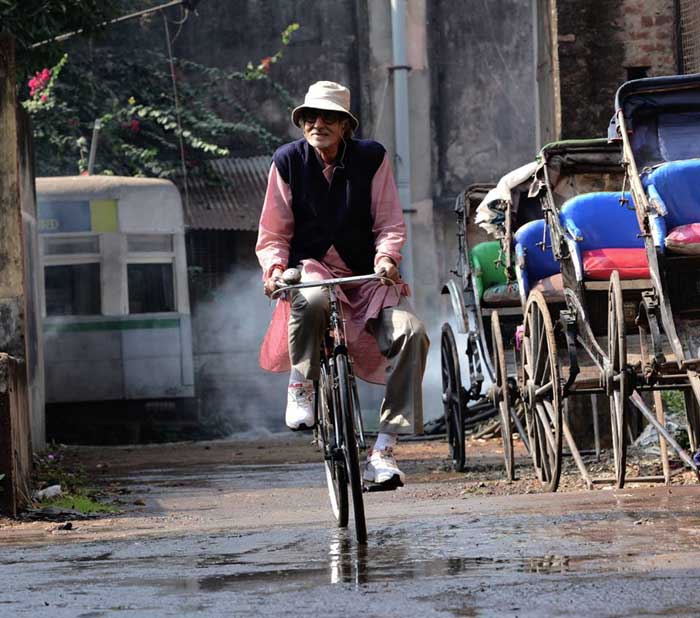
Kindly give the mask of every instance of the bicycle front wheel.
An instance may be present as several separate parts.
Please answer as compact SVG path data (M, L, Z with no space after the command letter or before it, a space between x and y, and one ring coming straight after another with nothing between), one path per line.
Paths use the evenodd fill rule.
M340 354L336 356L338 399L339 399L345 433L344 452L352 496L357 542L363 545L367 540L367 532L364 509L362 477L359 460L359 453L355 430L354 410L351 386L349 377L348 362L345 355Z
M349 516L348 485L345 460L341 455L337 445L335 426L335 418L341 419L341 414L334 414L332 391L332 382L325 365L322 365L320 378L317 384L316 396L318 435L324 458L324 466L328 492L332 511L337 523L338 527L347 527Z

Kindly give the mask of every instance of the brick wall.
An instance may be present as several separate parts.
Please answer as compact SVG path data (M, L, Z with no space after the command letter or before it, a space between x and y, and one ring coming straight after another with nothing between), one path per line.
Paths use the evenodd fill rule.
M618 20L621 27L617 38L622 42L624 50L624 67L649 67L649 76L676 74L674 11L674 0L623 0L622 5L622 14Z
M674 74L677 69L675 54L674 4L672 0L557 0L558 46L561 87L561 116L562 138L576 138L604 135L609 120L613 113L613 103L616 90L630 76L645 70L648 76Z

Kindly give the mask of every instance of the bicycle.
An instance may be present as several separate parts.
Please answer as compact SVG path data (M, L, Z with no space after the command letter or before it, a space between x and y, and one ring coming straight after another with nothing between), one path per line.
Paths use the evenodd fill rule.
M339 285L377 280L385 282L394 282L380 274L355 276L299 283L302 275L298 269L289 269L284 272L276 290L271 297L275 298L290 291L314 287L327 288L329 299L329 316L327 329L320 346L320 378L315 383L315 413L314 442L323 452L327 485L333 514L339 527L347 527L349 519L349 504L348 485L352 499L357 543L364 544L368 541L363 497L363 492L394 490L395 486L385 486L364 482L360 465L359 452L367 449L365 439L359 398L352 360L348 352L342 310L334 288Z

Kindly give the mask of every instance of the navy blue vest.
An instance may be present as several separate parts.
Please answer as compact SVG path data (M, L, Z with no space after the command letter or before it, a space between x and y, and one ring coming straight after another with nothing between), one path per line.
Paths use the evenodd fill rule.
M373 272L375 250L371 209L371 191L372 179L383 161L385 153L383 146L375 141L350 139L346 141L344 154L340 145L340 162L336 165L330 186L323 174L322 167L314 150L304 138L278 148L273 156L273 160L279 174L291 188L292 204L295 226L290 248L289 267L297 266L301 260L309 258L321 260L330 247L334 246L343 260L355 274L367 274Z

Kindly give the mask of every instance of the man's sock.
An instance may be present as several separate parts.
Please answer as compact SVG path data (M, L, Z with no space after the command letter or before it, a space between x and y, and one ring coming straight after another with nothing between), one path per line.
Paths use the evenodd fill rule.
M374 450L383 450L388 447L395 447L397 443L398 434L394 433L379 433L375 442L374 446Z
M296 384L306 384L311 381L304 377L303 374L293 367L290 372L289 385Z

